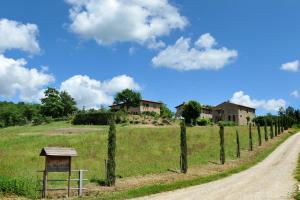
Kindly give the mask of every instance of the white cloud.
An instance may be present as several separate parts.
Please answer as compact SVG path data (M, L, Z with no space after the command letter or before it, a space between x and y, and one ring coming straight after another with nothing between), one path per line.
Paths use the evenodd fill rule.
M14 49L20 49L26 52L33 54L37 53L41 50L40 49L38 42L36 38L38 34L38 27L34 24L22 24L18 22L6 19L0 19L0 53L2 53L7 50Z
M98 44L111 44L117 42L127 42L150 43L158 37L169 34L172 29L183 29L188 23L185 17L181 16L177 8L169 4L168 0L66 0L67 3L71 5L70 14L71 23L70 26L71 31L75 32L85 39L92 39L96 40Z
M294 90L290 95L296 98L299 98L300 96L300 92L298 90Z
M255 108L261 108L269 112L275 112L279 110L279 108L283 107L284 108L286 107L286 103L285 100L281 99L260 100L253 99L248 95L244 94L244 92L243 91L239 91L234 93L230 101L230 102L238 104Z
M50 83L50 82L54 81L54 77L42 71L39 71L35 68L28 69L24 66L27 64L26 60L22 59L15 60L11 58L7 58L3 55L0 54L0 95L6 97L10 98L19 93L21 100L26 101L38 101L43 93L43 87Z
M230 50L225 47L220 48L207 48L213 46L217 42L209 35L205 34L206 36L201 35L194 48L191 44L191 39L182 37L178 39L174 45L170 45L165 49L159 52L157 56L152 59L152 63L157 67L165 67L182 71L203 69L210 70L217 70L222 68L228 64L232 61L238 56L238 52L235 50ZM200 46L204 47L208 47L206 48L200 48Z
M78 107L95 108L99 107L101 105L111 105L113 102L113 98L114 94L126 88L136 90L140 90L140 86L136 83L132 77L125 75L116 76L110 80L106 80L102 82L98 80L92 79L90 77L81 75L77 75L68 79L61 83L60 90L63 91L67 91L76 101Z
M287 71L293 72L297 72L299 69L299 61L297 60L295 61L286 63L281 65L281 69Z
M195 42L195 46L199 48L210 48L216 45L217 44L214 37L211 36L210 33L206 33L206 34L201 35L197 41Z

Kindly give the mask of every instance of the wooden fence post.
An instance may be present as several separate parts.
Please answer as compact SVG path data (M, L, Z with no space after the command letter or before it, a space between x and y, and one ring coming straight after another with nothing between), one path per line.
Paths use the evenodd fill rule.
M268 141L268 137L267 128L267 122L268 121L264 120L264 131L265 141Z
M225 162L225 156L224 141L224 126L222 125L220 125L220 129L219 133L220 137L220 160L221 164L224 164Z
M274 135L273 128L273 120L271 120L270 131L270 137L272 140Z
M249 125L249 150L252 151L253 151L253 146L252 137L252 133L251 122Z
M258 143L260 147L262 143L261 136L260 124L257 124L258 138Z
M240 158L240 147L239 134L237 129L236 131L236 135L237 149L237 158Z

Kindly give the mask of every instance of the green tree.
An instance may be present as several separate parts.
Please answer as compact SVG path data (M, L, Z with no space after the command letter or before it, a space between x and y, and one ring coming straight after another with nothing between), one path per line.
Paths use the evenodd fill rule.
M72 114L76 111L77 111L76 103L74 99L74 98L70 97L72 96L70 95L65 91L61 91L63 92L60 92L60 98L63 105L63 110L62 115L65 116L69 116L67 115Z
M72 114L77 110L75 100L66 92L65 91L61 92L61 93L54 88L48 87L45 91L44 93L45 97L41 99L42 104L41 107L41 114L45 116L47 116L55 118L67 116L67 115Z
M165 118L172 118L174 114L173 113L167 106L167 105L162 102L161 101L160 110L160 117Z
M116 132L115 121L116 120L112 119L110 120L110 124L108 136L108 151L107 170L107 178L106 182L108 186L116 185L115 184L116 177L115 175L116 161L115 163L116 145Z
M50 116L54 118L61 117L63 114L64 106L62 102L60 97L60 93L54 88L48 87L46 91L44 93L45 97L41 99L42 104L41 107L41 111L42 115L46 116Z
M130 107L134 107L139 106L140 102L141 98L142 100L141 94L130 89L126 89L122 91L118 93L117 93L114 99L114 103L117 104L122 104L123 108L126 110Z
M193 120L195 122L196 120L200 115L202 111L202 108L200 103L196 101L192 100L183 106L182 117L184 117L186 123L187 123L191 124Z

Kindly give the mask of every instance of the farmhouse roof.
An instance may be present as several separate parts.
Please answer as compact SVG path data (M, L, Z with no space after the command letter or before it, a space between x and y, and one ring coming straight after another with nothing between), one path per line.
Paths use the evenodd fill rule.
M238 104L230 102L231 101L226 101L216 106L215 109L219 109L219 106L221 106L225 104L230 104L235 105L240 107L249 108L255 110L257 109L249 106L247 106Z
M44 147L41 151L40 156L61 156L70 157L77 156L77 153L75 149L73 148L54 147Z

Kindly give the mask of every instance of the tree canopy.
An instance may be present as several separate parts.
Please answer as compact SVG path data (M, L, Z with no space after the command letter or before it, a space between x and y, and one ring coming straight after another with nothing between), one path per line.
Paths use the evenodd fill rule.
M139 106L140 102L141 98L142 100L141 94L130 89L126 89L122 91L118 93L117 93L114 99L114 103L117 104L122 104L123 108L128 109L126 108L133 107Z
M196 101L192 100L190 101L184 105L182 113L182 117L184 117L186 123L191 123L193 121L195 122L196 120L200 115L202 111L202 108L200 103Z
M72 97L66 92L65 91L61 92L58 91L54 88L50 88L50 87L44 92L45 96L45 97L41 99L42 104L41 107L41 113L45 116L47 116L55 118L67 116L70 114L74 113L77 109L76 107L76 103Z

